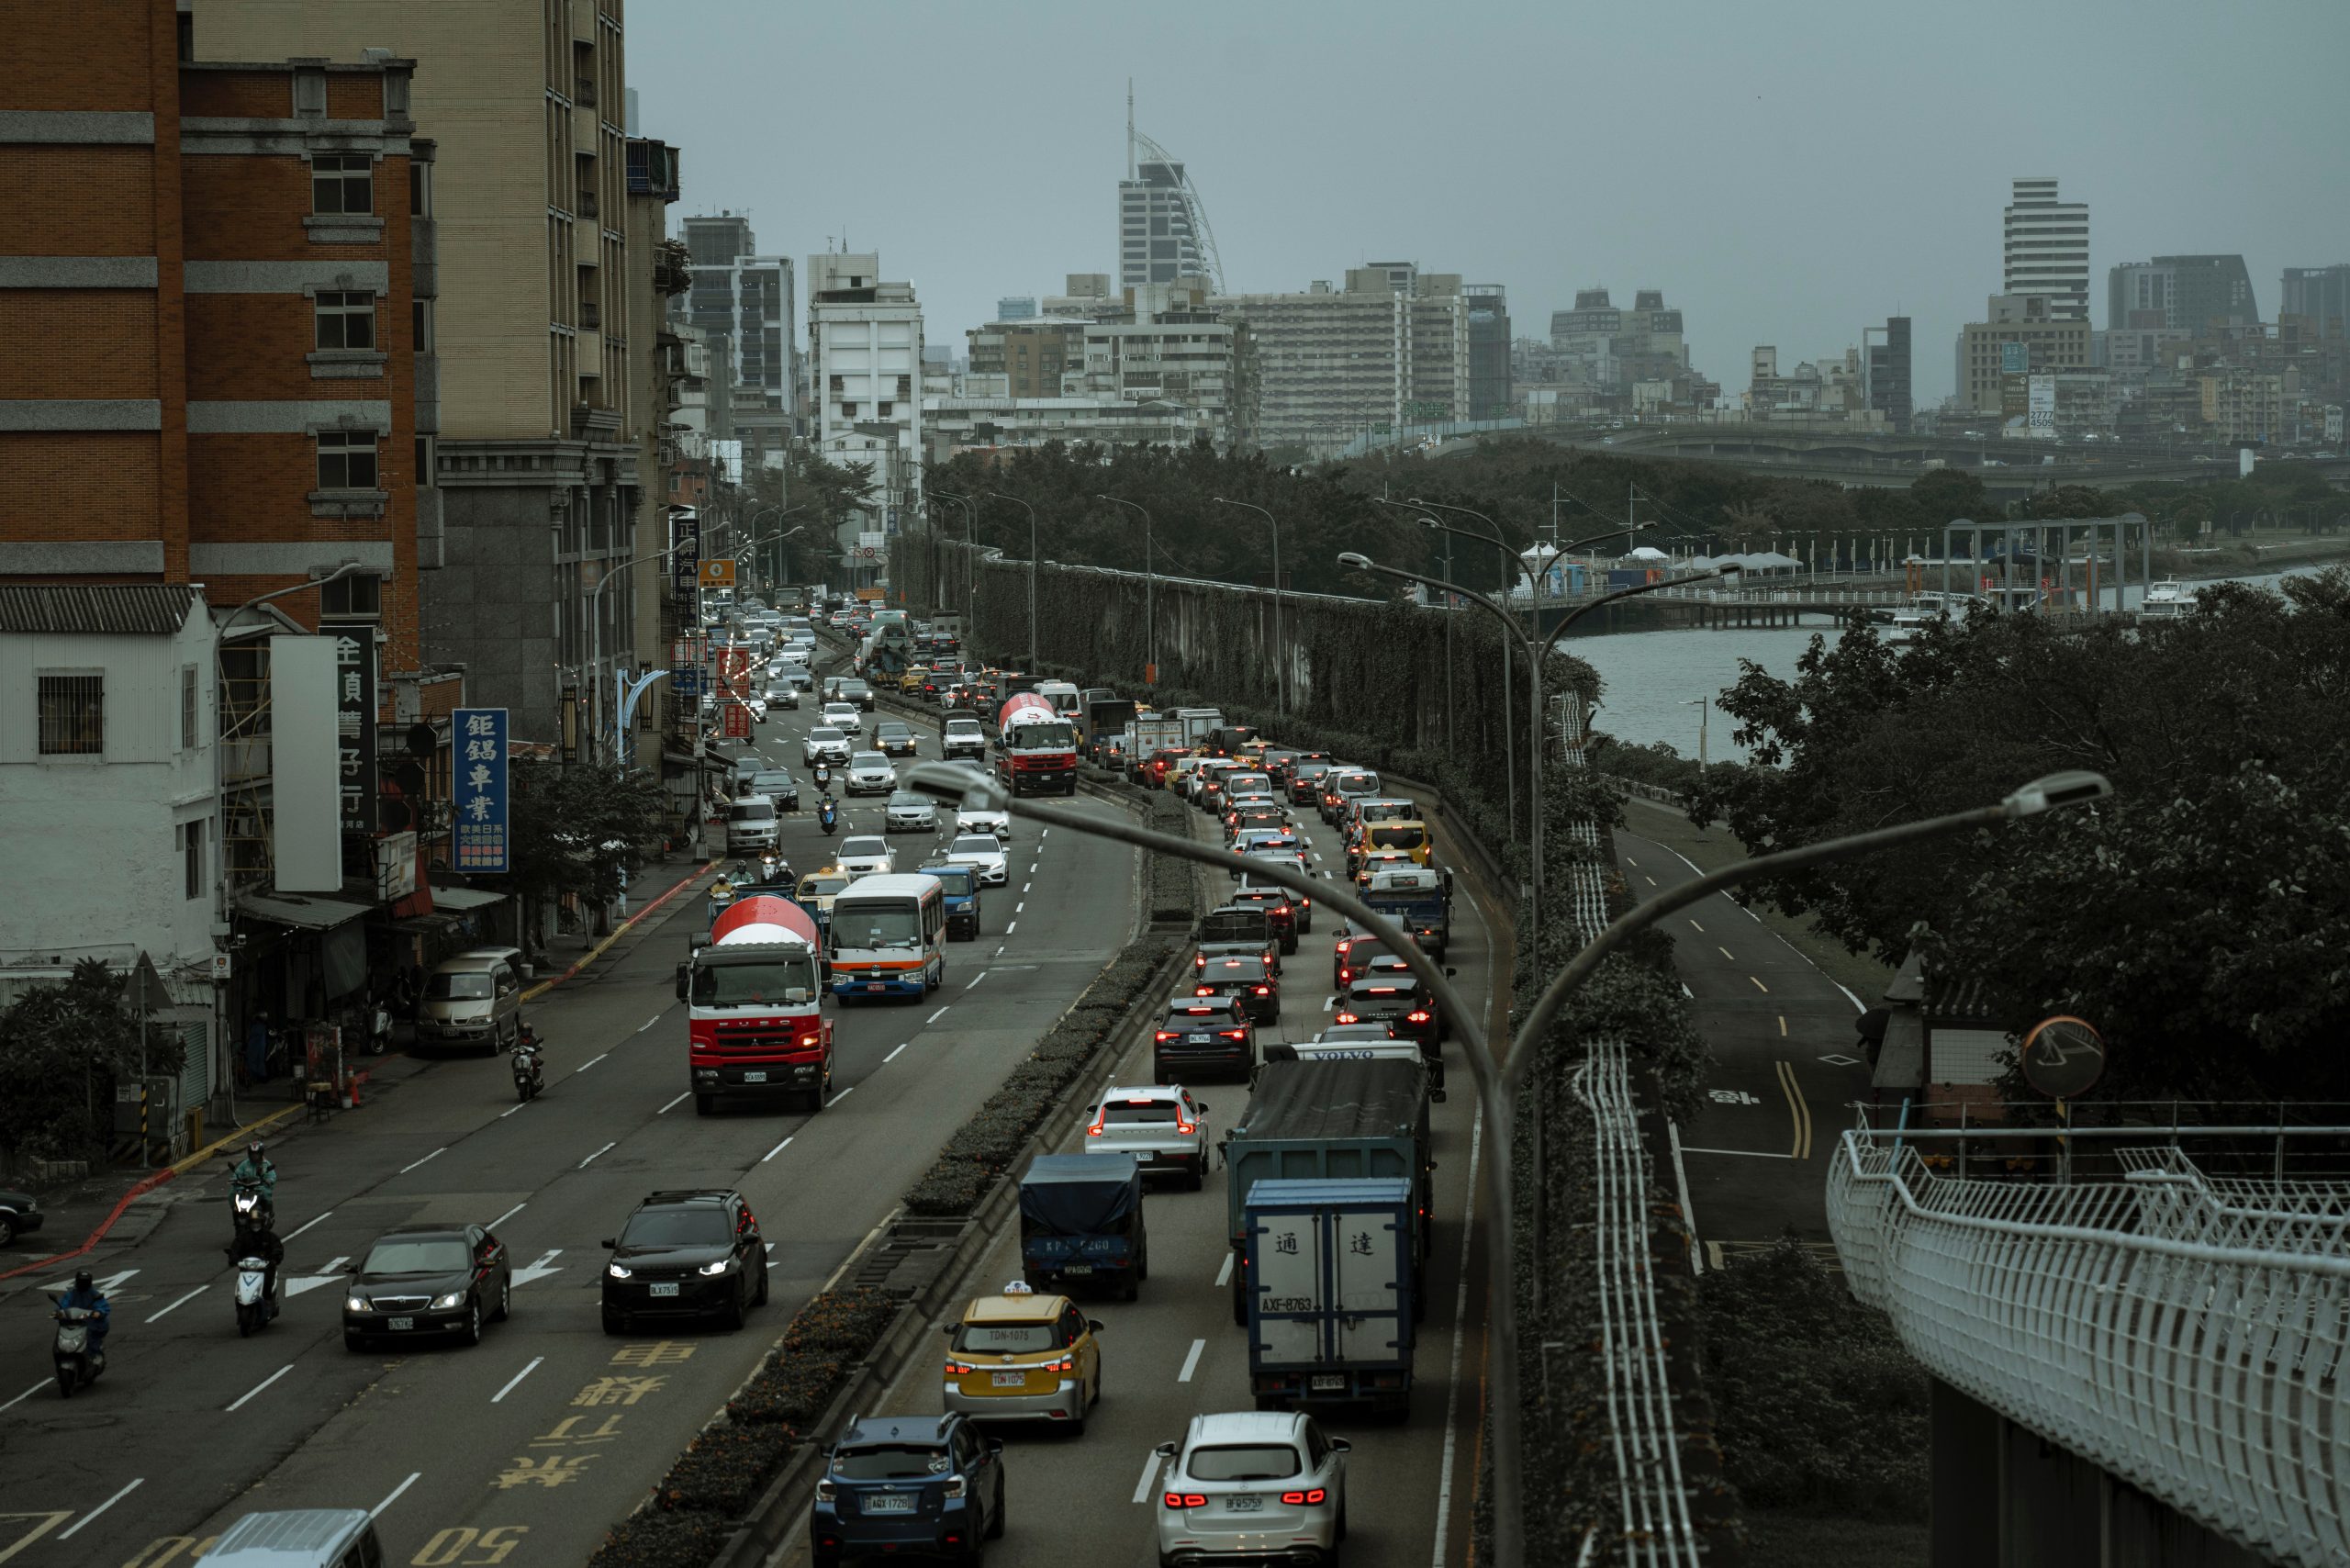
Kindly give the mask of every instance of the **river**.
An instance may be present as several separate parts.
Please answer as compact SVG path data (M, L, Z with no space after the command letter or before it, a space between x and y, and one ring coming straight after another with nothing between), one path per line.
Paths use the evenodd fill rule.
M1698 756L1701 712L1706 718L1706 755L1714 761L1744 756L1730 739L1734 722L1707 702L1739 679L1741 660L1752 661L1775 678L1793 678L1796 662L1814 638L1842 635L1840 628L1817 625L1801 628L1670 629L1571 638L1564 649L1592 665L1603 679L1603 695L1592 726L1629 745L1668 744L1686 757ZM2272 587L2287 576L2314 572L2317 567L2302 567L2230 579ZM2135 604L2143 590L2134 583L2127 590L2127 601Z

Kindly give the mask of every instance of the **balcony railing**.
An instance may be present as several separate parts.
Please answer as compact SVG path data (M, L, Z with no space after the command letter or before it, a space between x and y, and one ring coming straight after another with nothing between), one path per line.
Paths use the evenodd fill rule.
M596 81L588 77L579 77L575 80L574 104L579 106L593 107L598 105L598 92Z
M586 330L600 330L600 308L599 303L594 301L582 301L579 307L579 327Z
M577 194L576 210L577 217L595 219L599 217L599 199L594 189L583 188Z

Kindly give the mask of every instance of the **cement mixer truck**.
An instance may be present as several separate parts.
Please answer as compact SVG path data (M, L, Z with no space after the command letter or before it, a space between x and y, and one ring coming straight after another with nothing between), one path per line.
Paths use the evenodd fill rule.
M1001 781L1013 794L1038 792L1076 793L1077 756L1074 722L1056 710L1048 700L1033 692L1023 692L1009 699L1000 709L994 766Z
M740 898L717 915L710 942L677 969L676 995L688 1004L689 1078L698 1114L710 1114L722 1096L786 1096L811 1113L822 1109L829 1096L834 1062L833 1023L822 1014L821 942L815 922L797 902L778 895Z

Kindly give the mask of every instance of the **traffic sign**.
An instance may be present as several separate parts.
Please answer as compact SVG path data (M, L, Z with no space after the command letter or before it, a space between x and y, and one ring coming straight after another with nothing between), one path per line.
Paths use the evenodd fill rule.
M2087 1093L2100 1079L2105 1063L2105 1046L2097 1029L2083 1019L2061 1015L2043 1020L2026 1035L2018 1056L2027 1081L2035 1090L2058 1101L2075 1100Z
M732 588L736 579L736 562L731 558L716 558L702 561L699 569L699 585L706 589Z

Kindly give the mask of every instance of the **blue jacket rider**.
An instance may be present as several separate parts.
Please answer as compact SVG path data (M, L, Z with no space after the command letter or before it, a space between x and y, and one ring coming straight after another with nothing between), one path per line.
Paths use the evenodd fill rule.
M88 1326L88 1346L94 1355L102 1354L106 1338L110 1328L110 1303L105 1294L95 1285L93 1272L85 1267L76 1272L73 1285L57 1300L59 1308L84 1308L95 1311L97 1316Z

